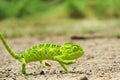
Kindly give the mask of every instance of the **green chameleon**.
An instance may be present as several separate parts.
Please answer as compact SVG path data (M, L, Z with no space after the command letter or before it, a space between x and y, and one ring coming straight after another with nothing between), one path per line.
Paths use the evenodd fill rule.
M54 44L38 44L29 48L21 53L22 54L16 54L9 46L5 40L2 34L0 32L0 38L6 49L7 49L11 56L18 60L22 63L22 75L26 76L27 75L25 66L26 66L27 63L35 61L41 61L39 62L43 65L42 66L46 67L44 66L50 66L49 64L44 61L45 60L54 60L59 62L62 67L63 67L66 72L70 72L70 71L66 65L70 64L75 63L75 59L76 59L83 55L84 53L83 49L78 45L76 45L72 43L66 43L62 46Z

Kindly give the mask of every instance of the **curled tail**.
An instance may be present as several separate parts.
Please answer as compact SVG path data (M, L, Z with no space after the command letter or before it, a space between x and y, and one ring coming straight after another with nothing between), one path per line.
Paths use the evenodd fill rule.
M12 57L16 58L14 59L19 59L20 56L13 51L9 46L5 40L2 34L1 33L0 31L0 38L3 44Z

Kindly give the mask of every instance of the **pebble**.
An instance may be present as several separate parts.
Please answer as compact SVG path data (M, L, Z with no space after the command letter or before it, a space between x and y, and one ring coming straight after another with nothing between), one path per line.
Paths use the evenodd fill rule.
M83 76L79 79L82 80L87 80L89 79L85 76Z
M40 75L45 75L44 71L42 71L41 70Z
M63 71L61 70L58 72L63 73Z

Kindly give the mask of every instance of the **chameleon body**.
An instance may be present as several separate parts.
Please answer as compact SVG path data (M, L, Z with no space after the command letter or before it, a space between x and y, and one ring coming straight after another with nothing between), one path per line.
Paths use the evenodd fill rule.
M4 38L2 34L0 32L0 38L2 41L6 49L7 49L11 56L18 60L22 63L22 73L25 77L27 75L25 66L26 66L27 63L35 61L40 61L41 64L45 67L45 66L49 66L50 65L43 60L54 60L59 62L62 67L63 67L66 72L70 72L70 71L67 66L69 64L75 63L75 60L83 55L84 53L83 49L78 45L76 45L72 43L65 43L63 46L54 44L38 44L29 48L28 49L24 51L20 54L15 53L8 45Z

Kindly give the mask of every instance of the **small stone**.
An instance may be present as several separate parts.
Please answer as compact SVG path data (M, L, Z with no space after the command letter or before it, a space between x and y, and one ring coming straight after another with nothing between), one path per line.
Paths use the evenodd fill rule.
M8 69L8 71L11 71L11 69Z
M63 71L61 70L58 72L63 73Z
M29 75L33 75L33 73L29 73Z
M85 73L81 71L78 73L83 74Z
M16 80L16 78L11 78L14 80Z
M36 72L33 73L36 74Z
M42 71L41 70L40 75L45 75L44 71Z
M56 70L54 70L53 73L56 74Z
M9 74L7 74L6 77L9 77Z
M17 75L17 73L12 73L15 75Z
M83 76L79 79L82 80L87 80L89 79L85 76Z
M92 70L88 70L87 72L86 70L86 75L91 75Z

